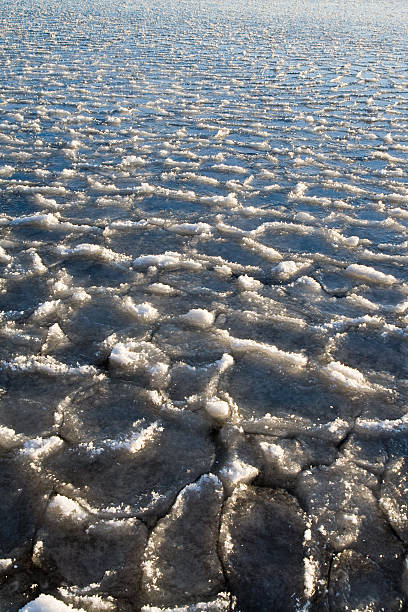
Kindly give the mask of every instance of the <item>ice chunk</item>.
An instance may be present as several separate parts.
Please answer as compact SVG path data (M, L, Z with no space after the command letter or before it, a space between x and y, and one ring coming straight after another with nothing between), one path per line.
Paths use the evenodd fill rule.
M368 382L362 373L358 370L345 365L337 361L331 361L328 365L323 367L321 372L331 380L340 386L348 388L357 391L370 391L374 390L372 385Z
M226 196L217 195L211 196L201 196L199 199L200 202L204 204L215 205L220 205L225 206L231 208L235 208L240 206L237 198L235 194L231 192Z
M57 360L51 356L23 355L19 355L10 361L0 361L0 369L4 369L17 372L36 372L48 375L67 375L72 376L95 375L98 373L95 367L89 365L77 366L70 366Z
M194 270L198 270L202 268L202 264L189 258L183 258L181 254L172 252L167 252L163 254L153 255L142 255L133 260L133 265L138 268L146 268L151 266L155 266L161 269L170 269L184 268Z
M170 512L156 524L153 530L145 552L143 588L146 602L152 605L176 605L184 603L191 604L195 601L214 597L223 587L223 577L219 559L217 555L218 525L223 497L223 492L220 480L212 474L204 474L194 483L187 485L178 496ZM193 605L191 609L200 609Z
M309 276L300 276L296 281L296 285L301 288L305 291L309 293L320 294L322 291L320 284L313 278Z
M169 285L161 283L152 283L148 288L151 293L159 295L171 295L175 293L176 293L175 289Z
M159 348L148 342L140 342L131 340L127 342L119 342L114 345L109 358L111 366L120 372L121 370L137 374L141 377L139 385L143 381L152 388L164 388L168 383L168 377L169 367L166 356Z
M128 296L123 299L122 303L122 307L124 311L131 315L135 318L141 321L146 323L150 323L155 321L159 318L159 314L158 310L149 303L145 302L140 304L135 304L130 296Z
M119 263L126 263L130 262L130 257L123 254L117 253L103 246L96 244L83 243L71 248L63 246L57 246L56 249L59 254L63 256L75 256L98 260L106 262Z
M22 454L28 456L31 460L35 461L39 461L44 457L56 451L62 447L64 443L58 436L52 436L49 438L44 438L38 437L34 439L26 441L22 450Z
M168 230L178 234L187 235L198 235L207 236L211 235L212 229L209 224L200 222L201 223L189 223L173 224L168 226Z
M259 342L249 339L242 339L231 336L227 330L218 330L218 334L221 339L228 344L233 352L242 353L252 353L269 359L278 363L286 364L293 367L305 367L308 362L308 358L301 353L287 352L280 349L274 345Z
M29 225L48 228L58 226L60 222L58 218L52 213L42 214L32 215L24 217L19 217L11 221L11 225Z
M245 236L242 240L242 244L249 249L254 252L258 254L267 260L273 262L278 261L282 259L282 255L275 249L271 247L264 245L249 237Z
M219 473L221 479L228 490L230 491L235 487L242 484L247 484L256 478L259 473L259 469L236 456L230 459L222 468Z
M367 282L376 284L385 285L391 285L397 283L397 279L392 275L383 273L371 267L359 264L351 264L346 268L346 272L352 276L360 279Z
M11 176L14 172L15 171L14 167L13 167L9 165L5 165L0 167L0 177L6 177Z
M39 305L32 315L32 320L40 321L47 318L51 316L60 316L64 311L64 306L59 298L58 300L51 300L43 303Z
M246 174L248 173L248 169L244 167L236 165L218 164L212 165L212 169L223 173L242 174Z
M284 281L289 279L296 275L299 271L307 265L303 262L298 262L291 260L281 262L276 266L272 269L272 273L276 275L279 280Z
M139 156L131 155L130 155L123 158L121 164L122 168L137 167L143 166L146 164L146 160Z
M40 193L38 193L33 196L33 200L37 205L53 210L57 210L58 208L58 204L56 200L55 199L47 198L43 195Z
M229 580L229 586L238 599L238 609L247 611L300 610L304 600L304 562L303 537L305 529L305 517L295 498L284 491L252 486L236 487L232 495L225 501L220 538L222 556Z
M8 450L20 445L24 439L21 435L16 433L14 429L0 425L0 447L4 449Z
M247 275L242 275L237 278L237 283L239 287L242 291L257 291L263 287L261 286L263 286L261 282Z
M42 348L42 353L44 353L51 349L51 350L65 345L69 343L69 341L67 337L62 330L58 323L51 325L48 330L46 342Z
M316 583L320 575L320 569L319 562L311 557L304 557L304 593L306 598L309 599L314 595L316 587Z
M5 264L9 263L12 259L7 253L4 249L4 248L0 246L0 263Z
M208 311L204 309L192 309L184 315L180 317L191 325L196 327L205 328L210 327L214 322L215 318L214 313Z
M218 593L217 598L209 601L204 601L189 605L183 606L159 607L145 605L141 608L141 612L229 612L230 608L230 597L229 593Z
M59 494L53 496L48 505L47 511L56 517L66 520L67 519L74 521L74 522L87 520L89 517L88 513L75 501L69 498Z
M71 605L67 605L50 595L41 594L38 598L30 602L18 611L21 612L85 612L84 609L73 608Z
M209 415L216 420L220 421L224 421L228 418L230 410L228 402L225 401L216 397L211 397L206 401L205 408Z

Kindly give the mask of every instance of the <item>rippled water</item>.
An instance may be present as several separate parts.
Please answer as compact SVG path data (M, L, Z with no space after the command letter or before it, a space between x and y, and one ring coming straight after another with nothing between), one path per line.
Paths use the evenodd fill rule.
M1 452L0 609L7 611L116 611L151 610L264 612L283 611L403 610L407 606L408 468L408 205L408 5L402 1L253 1L110 2L0 1L0 311L0 446Z

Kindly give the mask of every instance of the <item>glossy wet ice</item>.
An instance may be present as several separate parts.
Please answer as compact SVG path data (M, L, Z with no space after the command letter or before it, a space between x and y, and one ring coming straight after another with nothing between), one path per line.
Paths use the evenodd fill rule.
M253 611L402 610L407 605L408 485L408 316L408 133L407 6L403 1L175 2L9 2L1 0L0 149L1 214L0 219L0 381L1 513L0 530L1 611L50 611L217 610Z

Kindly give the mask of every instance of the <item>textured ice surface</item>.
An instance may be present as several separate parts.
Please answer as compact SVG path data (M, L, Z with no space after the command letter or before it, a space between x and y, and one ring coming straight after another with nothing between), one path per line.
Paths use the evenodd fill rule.
M392 611L408 609L408 550L408 105L407 6L404 0L366 0L174 1L45 0L41 2L0 0L0 610L5 612L260 611L292 612Z

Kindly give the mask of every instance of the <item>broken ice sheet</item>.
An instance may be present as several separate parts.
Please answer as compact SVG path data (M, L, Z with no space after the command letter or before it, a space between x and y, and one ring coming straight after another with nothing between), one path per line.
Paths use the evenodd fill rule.
M348 0L255 3L236 0L220 3L170 2L111 3L106 0L28 3L0 1L0 61L0 474L2 502L0 576L0 609L5 611L170 612L278 610L300 612L335 610L404 610L407 606L407 447L408 221L406 102L407 85L406 2L382 3Z

